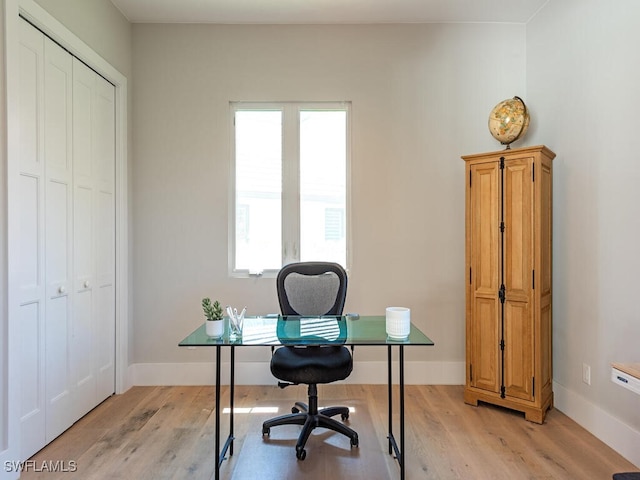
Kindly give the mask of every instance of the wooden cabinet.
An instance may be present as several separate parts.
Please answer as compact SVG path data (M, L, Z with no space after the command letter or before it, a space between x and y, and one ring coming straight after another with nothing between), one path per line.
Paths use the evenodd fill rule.
M556 155L543 145L461 157L466 161L466 382L464 398L466 403L476 405L481 401L524 412L527 420L542 424L546 411L553 405L551 346L551 301L552 293L551 270L552 220L552 160Z

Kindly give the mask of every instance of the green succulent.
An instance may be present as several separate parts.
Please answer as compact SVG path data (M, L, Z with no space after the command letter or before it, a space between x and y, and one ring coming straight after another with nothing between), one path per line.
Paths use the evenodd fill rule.
M202 300L202 305L205 317L209 320L221 320L223 317L223 310L220 304L217 300L212 304L210 298L207 297Z

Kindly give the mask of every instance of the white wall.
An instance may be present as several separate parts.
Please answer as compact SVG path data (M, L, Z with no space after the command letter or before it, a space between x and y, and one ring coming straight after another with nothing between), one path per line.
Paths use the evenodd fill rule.
M640 311L636 297L640 292L640 255L637 247L640 228L640 167L636 144L638 108L640 104L640 68L637 51L640 40L640 3L635 0L552 0L527 26L527 95L533 118L532 142L548 144L558 155L554 161L553 336L554 373L557 405L601 438L617 448L636 464L640 465L640 397L610 382L610 362L640 362ZM582 363L591 366L591 386L582 382ZM618 422L627 426L625 433L611 431L610 426Z
M388 304L411 306L413 320L437 343L434 348L409 349L408 360L464 363L464 164L459 155L503 148L489 134L486 123L490 109L501 100L525 93L525 25L439 25L241 26L137 24L133 26L134 70L134 146L133 199L135 223L134 282L135 363L210 361L212 353L179 349L176 343L203 321L200 306L202 296L212 296L224 304L247 305L249 314L277 312L274 279L231 279L227 273L230 142L229 101L306 100L352 100L352 188L353 254L346 311L381 315ZM268 348L239 351L240 361L269 361ZM358 349L356 362L377 360L384 351ZM274 382L265 367L264 383Z

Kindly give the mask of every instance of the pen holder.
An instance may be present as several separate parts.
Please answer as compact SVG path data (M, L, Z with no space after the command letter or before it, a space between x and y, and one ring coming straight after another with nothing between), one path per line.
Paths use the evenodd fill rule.
M386 332L389 337L393 339L404 339L410 335L410 309L405 307L386 307Z
M246 311L246 306L239 314L237 309L227 306L227 311L229 318L229 336L230 340L237 340L242 336L243 322Z

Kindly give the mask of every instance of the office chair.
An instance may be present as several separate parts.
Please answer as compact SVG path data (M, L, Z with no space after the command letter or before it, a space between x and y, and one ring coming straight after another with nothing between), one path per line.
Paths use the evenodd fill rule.
M308 384L308 404L296 402L290 413L263 422L262 434L268 436L272 427L282 425L303 425L296 446L296 457L300 460L304 460L306 455L305 445L313 429L319 427L330 429L349 437L351 446L359 446L358 433L332 417L340 414L343 421L349 418L349 407L328 407L318 411L317 384L330 383L347 378L353 369L353 360L348 348L343 345L334 345L346 341L346 330L326 340L327 345L303 347L284 346L274 350L271 361L271 373L282 382L277 383L282 388L291 385ZM286 316L341 316L346 298L347 278L345 270L338 264L326 262L301 262L287 265L280 270L276 280L278 298L282 315L280 333L287 327ZM333 326L341 325L345 323L334 319ZM304 320L297 318L288 322L301 322ZM286 345L286 337L280 341Z

